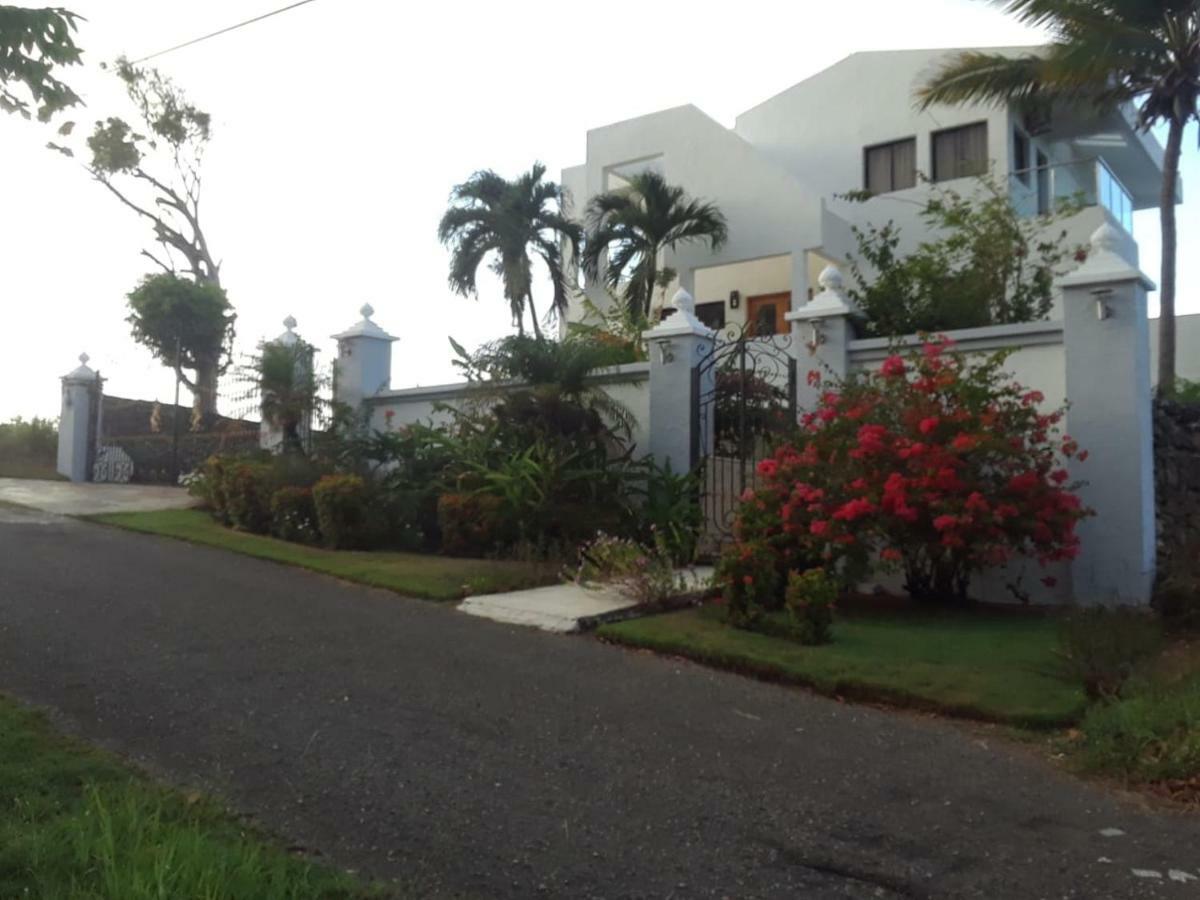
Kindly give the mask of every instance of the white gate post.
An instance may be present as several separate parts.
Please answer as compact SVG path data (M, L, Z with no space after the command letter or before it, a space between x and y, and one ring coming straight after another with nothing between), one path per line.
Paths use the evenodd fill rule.
M712 440L711 427L708 434L702 434L699 412L700 397L712 397L714 372L707 366L702 375L698 369L700 362L712 349L714 332L696 318L694 298L682 287L671 300L675 311L643 335L648 342L650 354L649 448L658 465L669 465L675 473L688 473L698 464Z
M1068 399L1067 431L1089 455L1085 462L1072 461L1070 474L1088 482L1078 493L1096 515L1079 523L1080 554L1072 565L1072 590L1077 601L1084 603L1148 604L1150 600L1156 561L1154 471L1147 293L1154 283L1118 252L1122 236L1107 222L1094 232L1087 261L1062 279L1066 394Z
M370 319L374 312L370 304L364 304L360 309L363 319L345 331L332 336L337 341L338 355L335 366L333 394L335 402L346 405L356 414L361 414L364 400L390 387L392 343L399 339L386 332Z
M792 351L797 361L797 409L806 411L816 408L823 389L809 377L809 372L816 372L821 382L834 378L843 378L849 373L849 343L855 336L853 321L860 313L845 293L842 275L837 268L828 265L819 276L821 291L806 304L787 313L784 318L791 323Z
M92 453L99 429L99 393L102 382L97 372L88 367L89 356L83 352L79 357L80 365L62 378L62 397L58 433L57 472L74 482L90 481Z

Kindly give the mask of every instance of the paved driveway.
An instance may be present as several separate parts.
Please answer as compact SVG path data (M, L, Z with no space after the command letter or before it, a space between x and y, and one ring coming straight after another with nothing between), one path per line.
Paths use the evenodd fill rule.
M69 727L180 782L219 792L291 841L376 876L397 879L416 896L529 897L883 897L1080 898L1196 897L1198 884L1170 881L1169 871L1200 873L1200 820L1150 809L1064 776L1033 758L951 725L852 706L644 654L468 617L449 609L218 551L44 515L0 522L0 689L55 709Z
M0 502L15 504L62 515L92 515L106 513L148 511L189 507L197 503L183 488L159 485L125 484L99 484L27 479L0 478Z

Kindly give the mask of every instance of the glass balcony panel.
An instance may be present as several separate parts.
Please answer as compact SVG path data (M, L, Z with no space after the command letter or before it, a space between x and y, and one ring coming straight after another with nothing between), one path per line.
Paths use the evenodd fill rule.
M1031 216L1042 212L1059 211L1074 205L1104 207L1125 230L1132 233L1132 200L1125 188L1100 158L1054 164L1014 173L1010 178L1010 197L1019 216Z

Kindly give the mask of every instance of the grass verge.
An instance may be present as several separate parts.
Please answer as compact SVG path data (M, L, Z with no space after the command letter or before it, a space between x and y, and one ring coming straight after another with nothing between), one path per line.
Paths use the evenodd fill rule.
M833 644L809 648L780 635L736 629L725 624L719 607L707 607L603 625L596 632L604 640L673 654L760 677L808 686L822 693L870 701L879 701L1028 728L1054 728L1077 722L1085 710L1083 691L1054 675L1057 633L1054 621L1046 617L988 613L916 613L845 616L837 620ZM785 620L781 616L769 623L782 631Z
M186 509L131 513L117 513L94 516L91 520L132 530L191 541L259 558L301 567L367 585L390 589L406 595L438 600L456 600L468 595L514 590L554 583L559 579L556 570L545 564L503 560L468 559L409 553L333 551L232 530L219 524L202 510Z
M164 898L221 898L225 900L333 900L382 896L346 875L290 855L260 835L254 834L212 803L157 786L105 754L56 733L41 716L0 697L0 897L60 898L67 900L160 900Z

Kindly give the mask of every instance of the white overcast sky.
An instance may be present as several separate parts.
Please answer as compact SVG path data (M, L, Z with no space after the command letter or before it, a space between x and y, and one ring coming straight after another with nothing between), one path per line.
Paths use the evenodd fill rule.
M280 332L286 315L298 318L298 331L332 357L330 335L353 323L364 300L374 304L377 322L401 338L394 351L393 386L452 380L447 334L470 346L511 330L497 285L485 280L479 301L453 297L445 285L446 257L434 234L451 186L484 166L512 176L541 159L553 173L584 160L586 129L690 101L729 127L737 113L858 50L1035 43L1039 39L981 0L868 0L714 3L679 0L611 0L601 8L535 0L417 3L378 0L318 0L305 6L156 60L214 119L213 137L206 163L202 221L238 315L238 344L243 351ZM110 394L168 401L173 377L128 336L124 295L151 266L138 252L148 244L149 230L72 162L43 148L46 129L0 114L0 422L14 415L58 415L59 379L85 350L105 377ZM114 78L97 67L123 53L135 59L282 5L286 0L62 0L87 19L78 29L85 65L62 73L89 105L74 115L85 133L94 119L126 110ZM1200 233L1200 204L1191 199L1180 210L1180 311L1200 312L1200 266L1188 250ZM1144 268L1157 279L1157 223L1153 211L1135 218ZM1185 146L1184 182L1200 186L1200 163L1191 131Z

